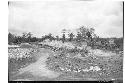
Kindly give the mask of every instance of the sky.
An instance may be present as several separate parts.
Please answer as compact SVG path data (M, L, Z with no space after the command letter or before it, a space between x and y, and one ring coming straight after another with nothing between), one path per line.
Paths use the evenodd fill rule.
M111 1L103 0L105 1L99 0L95 1L93 0L91 1L10 1L8 9L9 12L8 17L8 31L18 35L22 34L24 32L29 32L33 33L34 36L41 37L41 36L46 34L51 33L55 36L56 35L61 35L61 33L62 29L66 29L72 31L70 32L74 32L76 29L82 27L80 26L93 27L95 30L95 32L98 36L103 37L122 37L123 35L123 3L120 1Z

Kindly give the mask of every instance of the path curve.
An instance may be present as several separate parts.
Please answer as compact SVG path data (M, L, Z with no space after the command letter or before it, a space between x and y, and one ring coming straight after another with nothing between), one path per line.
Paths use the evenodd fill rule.
M49 53L52 53L44 49L39 49L39 52L34 55L38 55L36 57L38 60L34 63L31 64L24 68L19 69L19 71L18 75L20 75L27 72L33 75L34 76L43 77L52 78L56 78L60 76L60 73L53 71L49 70L46 66L46 63L45 63L47 59L51 54Z

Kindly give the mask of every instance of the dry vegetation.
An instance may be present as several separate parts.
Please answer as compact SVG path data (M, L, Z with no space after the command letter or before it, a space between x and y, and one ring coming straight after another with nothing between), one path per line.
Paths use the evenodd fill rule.
M34 48L22 46L14 48L10 47L8 51L9 53L9 73L10 79L14 79L10 77L12 77L16 74L18 74L18 70L22 68L24 68L33 63L37 61L36 57L35 59L35 55L38 51L39 53L39 47L47 50L47 49L55 53L53 54L50 53L50 55L47 59L46 64L47 64L46 66L49 70L57 72L61 72L61 76L65 79L69 78L70 79L89 80L91 77L91 79L102 80L107 80L123 78L122 77L123 69L122 71L123 65L123 55L110 52L107 52L108 57L107 55L106 57L106 52L96 50L89 47L89 49L86 48L89 46L84 47L84 49L78 49L79 45L76 49L73 43L72 46L67 44L71 44L71 43L61 44L57 42L52 44L53 43L46 43L45 42L40 45L39 45ZM59 44L61 45L56 45ZM69 46L71 47L68 47ZM49 51L48 52L49 54ZM101 53L102 52L104 53Z
M15 36L9 32L8 37L8 45L9 43L8 52L8 56L9 76L9 80L17 80L18 78L26 80L30 78L32 80L83 80L97 80L106 81L110 80L115 79L115 80L124 78L123 77L123 38L100 38L94 34L94 29L92 28L89 29L81 26L75 38L73 33L69 33L69 38L65 38L65 32L63 32L63 34L62 38L56 37L56 38L51 35L53 34L50 34L46 35L41 38L32 37L32 33L26 33L21 36ZM26 43L24 44L21 43Z

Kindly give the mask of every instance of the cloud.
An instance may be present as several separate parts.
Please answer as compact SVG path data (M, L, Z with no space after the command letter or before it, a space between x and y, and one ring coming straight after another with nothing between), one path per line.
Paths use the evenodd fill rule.
M34 2L26 1L14 1L10 3L9 10L9 29L14 29L23 31L27 31L35 33L37 36L41 36L42 34L46 34L51 33L55 35L58 34L60 34L61 30L65 28L68 29L73 29L78 28L83 25L93 27L95 28L96 34L102 37L119 37L123 36L123 32L122 34L123 28L123 17L122 2L110 2L104 1L106 2L100 1L73 1L69 2L63 1L32 1Z

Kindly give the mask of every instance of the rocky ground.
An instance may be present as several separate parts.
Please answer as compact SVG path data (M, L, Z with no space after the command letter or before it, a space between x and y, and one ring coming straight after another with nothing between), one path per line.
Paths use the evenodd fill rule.
M36 48L24 48L20 47L14 48L9 48L8 51L9 55L8 56L9 76L9 79L10 81L15 80L32 80L38 81L45 80L103 80L105 81L115 79L122 79L123 73L123 55L110 52L105 52L101 50L98 49L94 50L92 49L86 52L85 50L75 50L77 49L70 50L72 49L69 50L62 48L61 49L57 48L57 49L53 46L44 46L41 48L42 47Z

